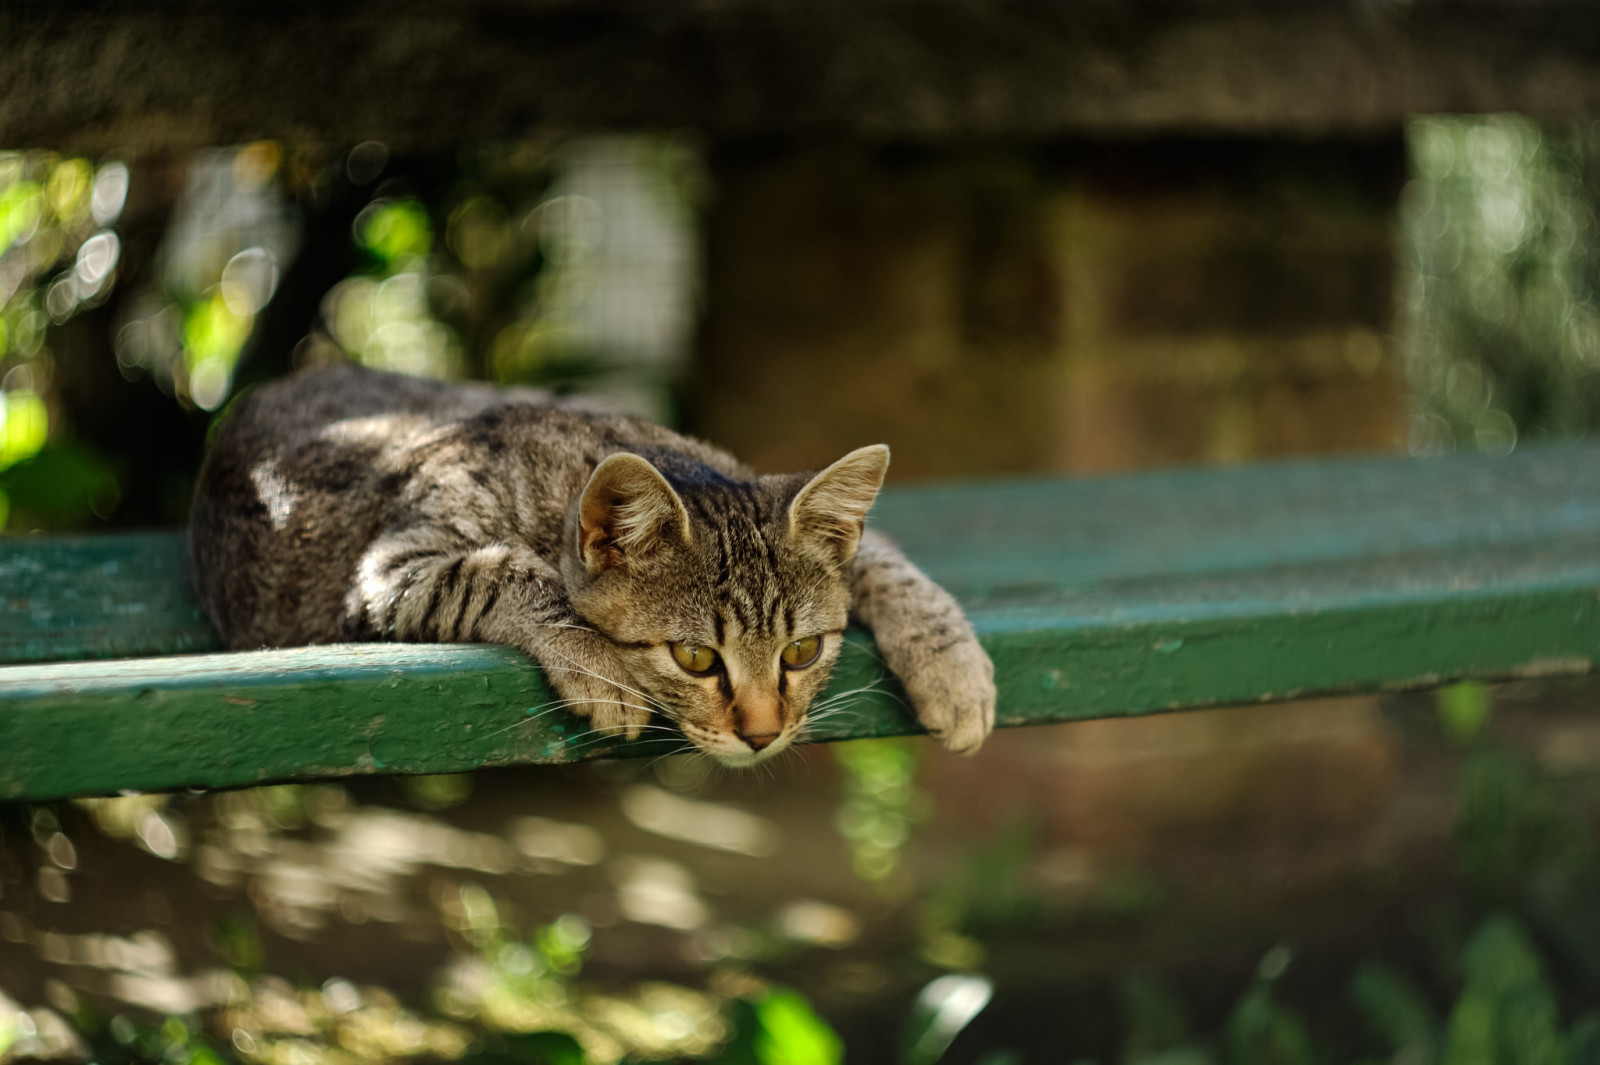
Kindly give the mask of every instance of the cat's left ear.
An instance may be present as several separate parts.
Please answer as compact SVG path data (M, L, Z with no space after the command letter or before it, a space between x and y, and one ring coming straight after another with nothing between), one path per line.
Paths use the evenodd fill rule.
M672 539L687 544L690 537L689 519L682 500L660 472L645 458L629 453L616 453L606 458L595 469L579 500L578 547L581 559L591 575L622 565L631 559L647 558Z
M889 463L889 447L881 444L861 448L851 452L819 473L796 494L789 508L790 533L793 538L821 540L843 560L852 558L857 550L867 514L882 486Z

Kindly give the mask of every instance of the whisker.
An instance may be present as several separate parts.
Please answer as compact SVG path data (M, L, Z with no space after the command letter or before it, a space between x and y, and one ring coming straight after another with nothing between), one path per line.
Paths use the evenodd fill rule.
M570 664L568 667L554 667L559 668L567 668L612 685L649 703L654 703L649 695L612 678L607 677L584 665L571 656L551 646L548 650Z

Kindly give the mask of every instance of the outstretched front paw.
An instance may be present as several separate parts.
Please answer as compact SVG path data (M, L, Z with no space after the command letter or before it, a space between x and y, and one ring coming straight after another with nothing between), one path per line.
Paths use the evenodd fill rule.
M976 750L993 729L996 700L993 663L974 637L967 635L923 657L900 673L902 682L911 698L918 720L942 745L955 752L970 753Z

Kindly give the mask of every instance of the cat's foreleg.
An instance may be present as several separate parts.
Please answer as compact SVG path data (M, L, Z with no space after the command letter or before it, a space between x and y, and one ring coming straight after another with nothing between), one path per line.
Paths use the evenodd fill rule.
M500 543L470 548L436 546L414 531L377 541L363 557L347 606L355 616L362 612L372 627L390 639L423 642L478 642L514 645L540 664L554 689L574 712L587 717L598 730L623 732L634 739L647 724L652 707L630 683L613 643L572 611L559 572L529 549Z
M948 748L962 753L976 750L993 728L996 697L993 666L957 602L909 561L890 540L869 530L863 534L852 568L853 613L871 629L890 669L898 676L910 696L919 722Z

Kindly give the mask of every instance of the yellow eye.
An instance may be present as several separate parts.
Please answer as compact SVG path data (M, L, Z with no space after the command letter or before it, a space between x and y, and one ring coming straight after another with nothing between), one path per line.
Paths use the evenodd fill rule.
M791 668L800 668L810 665L817 657L821 648L821 640L819 636L807 636L788 645L781 654L783 664Z
M717 654L710 649L699 645L671 643L670 647L674 658L681 667L691 673L702 674L712 671L717 661Z

